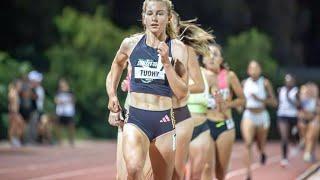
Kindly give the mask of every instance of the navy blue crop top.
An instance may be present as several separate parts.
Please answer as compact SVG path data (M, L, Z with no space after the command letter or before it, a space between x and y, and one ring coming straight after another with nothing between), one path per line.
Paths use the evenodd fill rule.
M131 73L130 88L130 92L144 93L157 95L169 97L172 97L172 91L170 87L166 76L165 71L158 54L156 49L151 47L146 44L146 35L144 35L135 47L130 56L130 62L132 69ZM166 42L169 48L169 57L172 57L171 48L171 40L167 38Z

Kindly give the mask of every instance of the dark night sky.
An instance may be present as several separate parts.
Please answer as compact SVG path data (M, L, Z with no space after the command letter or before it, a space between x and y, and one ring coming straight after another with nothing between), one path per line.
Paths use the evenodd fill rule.
M289 65L298 66L302 65L315 66L320 66L320 62L318 58L320 54L320 2L316 0L217 0L200 0L194 1L178 0L174 0L175 8L180 14L183 19L188 19L198 17L203 27L213 29L219 43L225 44L227 37L237 34L252 27L255 27L271 36L273 41L274 47L273 55L284 65ZM99 3L108 7L108 12L116 24L124 28L140 23L142 0L135 1L131 0L70 0L66 1L60 0L56 0L40 1L36 3L31 0L2 1L0 8L0 20L1 24L0 33L0 49L10 52L13 56L31 59L36 59L41 58L42 52L57 40L56 33L53 22L53 17L59 14L65 5L71 6L81 11L92 13Z

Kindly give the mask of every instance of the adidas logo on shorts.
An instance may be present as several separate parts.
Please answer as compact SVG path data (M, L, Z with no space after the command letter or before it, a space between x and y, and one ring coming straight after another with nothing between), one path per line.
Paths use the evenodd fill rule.
M170 122L172 120L167 116L169 115L165 115L160 121L160 123Z

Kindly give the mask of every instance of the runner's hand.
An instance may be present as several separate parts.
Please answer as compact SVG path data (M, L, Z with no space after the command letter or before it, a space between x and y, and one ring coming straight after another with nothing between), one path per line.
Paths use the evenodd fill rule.
M108 104L108 108L110 111L115 113L116 112L120 112L121 110L120 104L118 99L117 96L112 96L114 97L110 97L109 100Z
M120 113L121 113L120 111L115 113L114 112L110 112L109 114L108 121L110 125L114 126L118 126L123 127L124 122L120 117Z
M126 79L122 81L121 85L121 89L123 92L127 92L128 90L128 82L129 84L128 79L127 81Z
M158 46L157 51L159 54L161 58L161 61L163 65L168 64L170 64L169 55L169 49L168 45L164 42L160 42Z
M265 102L257 96L257 95L252 93L251 96L256 100L261 102Z
M220 90L216 90L213 95L214 98L216 102L217 110L220 112L224 112L228 109L226 101L223 98L223 96L221 92L218 91Z

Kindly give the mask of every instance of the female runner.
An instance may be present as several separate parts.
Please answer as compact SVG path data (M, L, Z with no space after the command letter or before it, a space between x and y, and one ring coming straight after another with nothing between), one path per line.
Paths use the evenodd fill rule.
M173 23L180 40L187 46L188 54L188 61L187 65L189 77L192 82L189 86L189 93L202 93L204 90L204 82L201 73L199 64L197 60L197 55L205 55L209 54L209 49L208 47L209 43L213 41L213 36L202 29L194 23L195 20L186 21L182 21L177 13L173 11ZM188 154L189 150L189 144L192 136L194 125L194 121L191 117L187 104L188 96L180 100L173 96L173 110L175 118L176 123L177 145L175 160L175 169L173 179L184 179L185 174L185 168Z
M128 179L144 179L142 172L148 151L150 158L154 179L171 179L174 165L175 136L174 132L175 124L171 114L172 105L172 98L173 94L179 99L183 98L187 95L188 89L187 83L188 75L185 67L188 56L186 48L182 42L175 39L175 33L170 24L172 5L170 0L144 0L142 17L145 28L145 33L127 38L123 41L110 70L111 86L110 91L108 91L109 99L108 109L113 112L120 112L116 90L123 70L125 66L127 59L129 59L132 69L130 84L130 99L129 116L123 128L123 156L125 161L128 174ZM174 61L175 68L171 65Z
M233 144L235 140L235 131L234 124L231 112L231 109L244 105L245 100L242 88L239 80L236 74L232 71L225 65L224 60L221 54L221 48L218 44L214 44L211 48L212 56L204 61L207 68L209 70L213 73L214 81L213 85L211 86L210 91L215 103L210 104L217 104L212 108L207 111L208 123L210 130L210 134L212 138L213 151L215 156L214 172L217 179L221 180L225 179L227 171Z
M282 145L281 143L282 159L280 165L284 167L288 165L288 158L287 156L289 136L293 132L294 128L297 129L297 119L299 102L298 99L299 91L298 87L295 86L295 80L293 76L289 74L288 73L285 77L285 86L281 87L279 91L279 104L277 114L278 118L277 119L279 131L280 131L281 139Z
M245 155L246 159L245 163L247 167L247 179L251 179L251 173L250 169L251 163L251 147L254 140L256 140L258 148L260 152L260 163L265 164L266 160L265 149L265 145L270 124L270 117L266 108L267 104L268 105L275 107L277 106L277 102L274 94L272 86L269 80L262 76L261 75L261 68L260 64L256 61L251 61L248 66L248 74L250 77L245 80L244 83L243 88L246 99L245 111L244 111L241 123L241 130L242 136L245 142L246 148L246 153Z
M314 83L310 82L301 86L300 93L301 107L298 114L299 122L299 129L305 144L304 154L303 157L304 161L308 162L312 162L316 159L315 156L315 150L317 142L319 136L320 124L320 114L319 93L319 89L317 85Z

